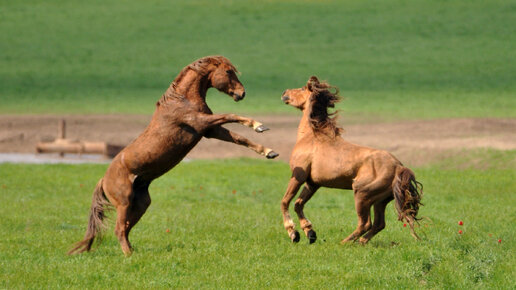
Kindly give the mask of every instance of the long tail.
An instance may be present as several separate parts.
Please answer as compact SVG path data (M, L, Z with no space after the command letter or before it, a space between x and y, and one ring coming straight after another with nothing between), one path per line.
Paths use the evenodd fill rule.
M103 223L106 208L110 205L109 201L106 198L102 186L103 179L101 178L97 184L93 194L92 203L90 211L89 221L87 230L84 239L80 241L75 244L73 249L68 252L69 255L81 253L86 251L90 251L92 245L96 237L100 238L105 226Z
M417 181L413 172L409 169L405 167L401 167L397 173L393 185L393 191L395 202L395 206L398 213L398 220L402 221L404 220L409 224L412 236L416 239L420 239L414 230L414 223L418 221L417 215L420 207L422 205L421 200L423 193L423 187L421 183Z

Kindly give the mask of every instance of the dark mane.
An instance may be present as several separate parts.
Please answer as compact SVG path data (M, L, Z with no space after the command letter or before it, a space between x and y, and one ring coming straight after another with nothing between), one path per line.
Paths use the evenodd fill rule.
M334 108L336 102L340 102L339 89L324 82L319 82L316 77L312 77L307 85L312 92L310 99L311 110L309 118L310 124L315 133L323 133L335 137L340 135L343 129L337 126L337 111L329 113L328 108ZM334 88L334 92L329 91Z
M171 85L174 89L177 83L179 83L189 70L192 69L200 74L204 74L209 72L209 66L212 64L216 66L221 64L225 64L236 73L239 71L236 68L226 57L222 56L208 56L201 58L184 67L178 75L174 80Z
M229 69L232 69L236 74L238 71L234 65L224 56L207 56L202 58L201 58L184 67L176 77L167 90L162 96L160 100L157 103L158 105L164 103L168 99L172 97L177 97L178 95L175 91L177 85L184 77L189 70L193 70L200 74L204 74L209 72L209 66L212 64L216 66L223 64L227 65Z

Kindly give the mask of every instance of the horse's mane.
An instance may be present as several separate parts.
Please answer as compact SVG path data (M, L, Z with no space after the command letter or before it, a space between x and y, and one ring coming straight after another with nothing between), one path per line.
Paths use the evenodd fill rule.
M343 129L337 126L337 111L329 113L328 108L334 108L335 104L340 101L339 90L336 86L332 86L325 82L320 82L316 77L312 76L308 82L307 85L312 93L309 102L310 107L309 121L312 128L315 133L323 133L335 137L340 135ZM334 92L329 91L334 88Z
M189 70L193 70L200 74L204 74L208 72L211 64L217 66L221 64L227 65L229 69L233 70L236 74L238 71L236 68L226 57L218 55L219 56L209 56L203 57L199 59L184 67L176 77L170 86L157 103L158 105L164 103L168 99L172 97L179 97L184 98L183 96L179 96L175 91L178 83L184 78L186 74Z
M208 72L211 64L217 66L223 63L227 65L229 69L230 69L237 73L238 71L236 68L226 57L218 55L219 56L207 56L199 59L184 67L172 83L172 86L175 88L177 84L181 81L188 71L188 70L192 69L200 74L204 74Z

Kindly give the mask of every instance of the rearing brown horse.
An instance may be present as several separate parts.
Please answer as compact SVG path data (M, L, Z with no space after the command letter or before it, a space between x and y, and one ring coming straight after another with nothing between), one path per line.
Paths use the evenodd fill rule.
M316 242L316 234L312 227L312 223L304 216L303 207L320 186L353 190L359 226L341 242L352 242L360 238L360 243L366 243L386 226L384 217L386 205L394 198L399 220L405 220L409 223L412 235L418 239L414 229L414 223L419 210L422 188L411 170L405 167L391 154L385 151L356 145L345 141L340 135L341 129L337 127L335 119L328 112L328 107L333 107L339 100L338 89L326 83L322 83L313 75L303 88L286 90L281 97L284 102L301 110L303 114L298 130L297 141L290 159L292 175L281 204L285 228L293 242L298 242L300 238L288 211L289 204L304 182L305 186L295 204L295 208L301 227L311 243ZM371 223L370 207L374 206L374 222ZM333 94L329 89L336 89Z
M174 80L169 88L157 103L155 112L150 123L143 133L116 156L94 190L88 226L84 239L76 244L69 254L90 251L94 238L102 232L105 207L112 203L117 213L115 232L124 254L129 255L133 252L128 237L130 231L145 212L151 202L148 188L151 182L168 171L180 162L184 157L203 137L219 139L245 146L269 158L274 158L279 155L270 149L249 140L220 126L225 123L236 122L252 128L257 132L269 130L255 120L231 114L223 114L213 115L205 100L207 90L212 87L233 97L235 101L243 100L245 91L236 74L237 70L226 57L219 56L212 56L202 58L185 67Z

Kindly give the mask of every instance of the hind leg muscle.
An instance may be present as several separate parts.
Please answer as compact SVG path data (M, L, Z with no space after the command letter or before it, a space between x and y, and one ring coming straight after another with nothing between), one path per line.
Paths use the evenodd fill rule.
M110 167L104 179L106 181L104 189L107 197L116 209L117 215L115 227L115 233L118 239L124 254L128 257L132 252L132 248L128 238L129 233L131 229L141 217L150 203L150 198L147 191L148 184L143 184L133 175L126 171L124 167Z
M351 242L355 241L367 231L367 225L370 220L370 210L371 204L367 201L360 198L355 197L355 207L357 212L358 218L358 224L354 232L342 241L342 243Z
M394 197L390 196L388 198L374 204L374 222L371 229L364 236L360 238L360 243L364 244L366 243L379 232L385 228L385 209L387 205L393 198Z
M148 190L149 183L145 182L140 182L136 179L133 186L133 192L134 190L133 199L128 214L128 227L126 232L127 238L130 231L143 215L151 203L151 199Z

